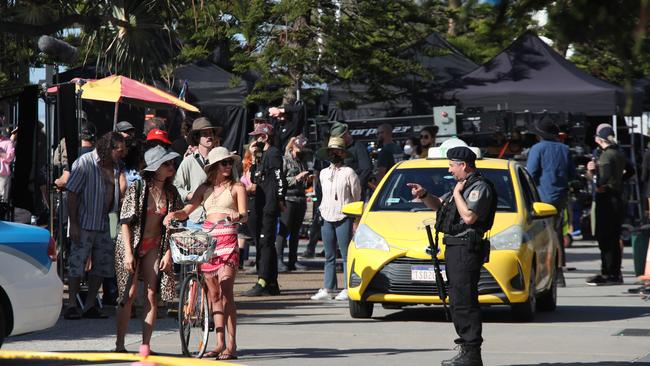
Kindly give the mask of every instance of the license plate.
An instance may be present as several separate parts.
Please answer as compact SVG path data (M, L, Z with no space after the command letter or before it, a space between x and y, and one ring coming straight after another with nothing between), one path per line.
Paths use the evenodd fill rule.
M433 265L429 266L411 266L411 280L421 282L431 282L435 283L436 281L435 274L435 270ZM442 265L440 267L443 280L447 282L445 267L446 266Z

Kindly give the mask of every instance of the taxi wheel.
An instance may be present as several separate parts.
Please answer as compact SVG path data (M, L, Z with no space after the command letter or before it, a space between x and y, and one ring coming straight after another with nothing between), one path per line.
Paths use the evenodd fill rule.
M525 322L533 321L535 316L536 308L536 279L535 264L533 263L531 267L531 271L530 276L528 290L528 297L526 301L522 303L516 303L511 305L511 311L514 321Z
M349 311L352 318L371 318L373 313L374 308L374 304L369 302L349 300Z
M5 312L1 303L0 304L0 347L2 346L5 335L6 321L5 316Z
M555 311L557 304L557 278L554 274L550 288L540 294L537 300L537 308L541 311Z

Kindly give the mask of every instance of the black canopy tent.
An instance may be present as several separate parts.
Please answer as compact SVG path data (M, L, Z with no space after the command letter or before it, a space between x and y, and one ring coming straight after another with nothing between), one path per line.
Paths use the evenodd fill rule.
M245 98L250 89L249 83L244 79L240 79L208 60L195 62L181 67L174 71L174 90L180 90L185 82L187 82L186 100L200 109L202 114L209 118L213 122L223 127L222 144L232 150L239 150L246 141L246 137L248 117L248 111L245 105Z
M449 84L444 95L445 99L457 101L466 109L479 107L486 111L505 109L516 111L528 110L532 112L548 111L553 112L582 113L588 116L609 116L623 113L626 99L625 91L620 87L594 77L579 69L547 45L534 33L529 31L522 35L508 47L490 61L456 81ZM634 116L640 112L639 93L634 93Z
M477 68L478 66L437 33L433 33L409 49L403 56L417 61L429 72L433 80L425 90L412 90L413 80L419 78L415 76L407 76L398 82L399 89L411 95L410 99L402 98L392 101L370 101L363 97L368 94L368 86L361 84L331 84L329 91L329 108L328 115L330 120L344 120L368 118L377 118L431 113L432 109L441 90L442 85L452 80L460 77Z

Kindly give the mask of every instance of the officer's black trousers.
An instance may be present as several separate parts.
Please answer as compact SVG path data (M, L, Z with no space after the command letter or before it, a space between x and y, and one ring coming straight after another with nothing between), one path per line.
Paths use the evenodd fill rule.
M622 255L619 242L622 229L622 219L625 214L624 209L625 203L618 195L611 192L605 192L603 193L597 193L595 199L595 209L596 221L595 234L601 253L601 271L603 276L618 277L621 275L621 269Z
M473 346L480 347L482 343L482 327L480 309L478 298L478 283L483 262L483 257L480 251L470 251L468 245L447 245L445 251L446 270L449 283L449 297L450 305L454 326L459 337L455 341L455 343L467 346Z

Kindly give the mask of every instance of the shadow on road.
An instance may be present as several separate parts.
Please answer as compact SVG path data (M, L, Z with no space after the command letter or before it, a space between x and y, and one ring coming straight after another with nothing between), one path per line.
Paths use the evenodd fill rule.
M449 351L449 349L417 349L375 348L353 349L317 348L270 348L268 349L248 349L240 351L240 356L257 360L264 359L302 358L341 358L356 355L361 355L365 354L386 356L395 355L402 355L406 353L425 353L439 351Z
M509 365L512 366L650 366L650 363L646 362L632 362L610 361L603 361L601 362L589 362L557 363L545 363L527 364L523 364Z
M645 307L619 306L599 306L577 305L564 305L559 307L553 312L537 312L534 323L564 323L597 322L641 318L650 316L650 310ZM381 318L372 318L379 321L409 321L432 322L445 322L444 314L441 307L431 308L421 308L407 308L389 314ZM516 323L512 318L509 307L505 306L482 309L483 323Z

